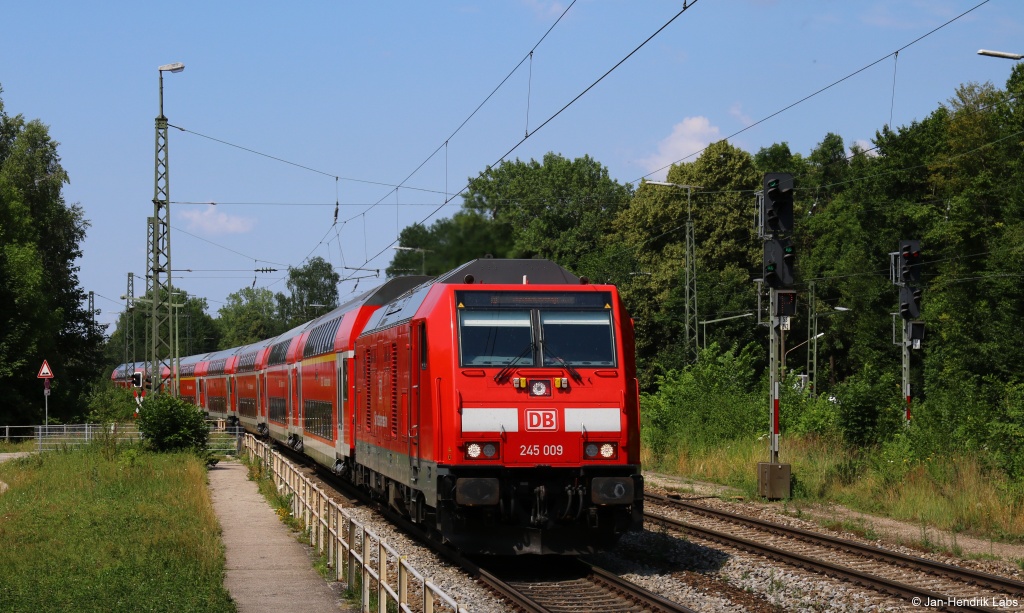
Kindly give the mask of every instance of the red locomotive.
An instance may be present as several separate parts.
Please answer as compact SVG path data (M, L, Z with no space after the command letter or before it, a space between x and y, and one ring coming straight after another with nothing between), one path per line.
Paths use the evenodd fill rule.
M307 324L266 342L181 361L195 364L197 403L213 416L236 416L247 430L274 438L324 464L469 554L573 554L593 552L613 544L622 533L642 526L643 481L639 462L639 407L632 323L613 285L591 285L550 261L480 259L433 279L418 277L398 277Z

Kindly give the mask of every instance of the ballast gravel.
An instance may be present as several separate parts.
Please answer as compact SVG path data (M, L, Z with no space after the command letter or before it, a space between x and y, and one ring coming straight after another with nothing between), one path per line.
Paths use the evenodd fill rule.
M914 610L910 603L814 573L797 569L745 552L681 536L652 526L641 532L626 534L614 550L587 558L592 562L668 599L699 611L720 613L800 611L876 612ZM397 528L372 509L347 503L345 507L352 515L403 555L410 564L470 612L497 613L511 610L510 605L496 597L479 583ZM755 503L739 503L707 498L700 501L706 505L828 533L817 524L783 514ZM1014 574L1007 564L988 561L963 561L959 562L1009 576ZM873 541L878 545L900 550L909 550L898 545ZM333 497L343 501L327 484L322 486ZM933 556L910 550L915 555ZM309 476L319 482L310 469Z

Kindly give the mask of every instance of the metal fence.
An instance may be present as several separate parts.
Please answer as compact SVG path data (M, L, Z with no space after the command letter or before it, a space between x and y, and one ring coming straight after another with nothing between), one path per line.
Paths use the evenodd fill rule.
M244 449L250 458L262 464L270 472L278 492L290 500L292 515L309 531L310 545L327 558L329 567L336 570L336 579L347 583L350 589L359 588L360 610L370 613L373 601L379 613L397 609L402 613L445 611L464 613L468 610L409 564L400 553L342 508L279 453L250 434L245 434Z
M134 422L115 424L61 424L18 426L0 426L0 451L50 451L73 448L97 442L138 443L144 438ZM241 447L241 436L243 431L240 427L227 425L224 420L208 420L210 431L207 448L211 453L219 455L239 455Z

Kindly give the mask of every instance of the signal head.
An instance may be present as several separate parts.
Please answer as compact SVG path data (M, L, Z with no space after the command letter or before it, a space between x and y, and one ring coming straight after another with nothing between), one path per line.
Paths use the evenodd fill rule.
M795 282L795 249L789 238L776 238L764 242L763 264L764 278L768 286L776 289L781 288L792 287Z
M899 277L901 282L905 283L918 283L921 279L921 263L920 240L901 240L899 251Z
M785 234L792 231L794 222L793 207L793 179L790 173L766 173L763 180L763 189L764 197L763 204L762 229L764 234Z

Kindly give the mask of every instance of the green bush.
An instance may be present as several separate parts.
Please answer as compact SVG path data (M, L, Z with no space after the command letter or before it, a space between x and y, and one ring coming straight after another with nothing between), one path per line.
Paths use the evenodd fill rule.
M88 421L92 423L115 423L124 422L132 419L136 404L132 391L127 389L118 387L108 380L96 385L89 397L88 406Z
M145 438L148 446L154 450L162 452L189 450L197 452L204 452L209 438L209 428L201 411L193 405L170 395L161 394L146 399L141 408L138 421L138 428Z
M681 444L692 450L710 447L746 436L754 436L767 429L767 397L754 375L755 347L751 344L738 352L733 349L723 352L714 344L701 353L701 361L688 365L682 371L672 371L658 378L659 390L657 394L644 394L641 400L642 420L641 434L644 444L658 456Z
M846 443L857 446L871 446L886 441L899 432L902 425L902 411L900 387L892 370L882 370L867 364L861 371L849 377L831 392L838 400L838 424Z

